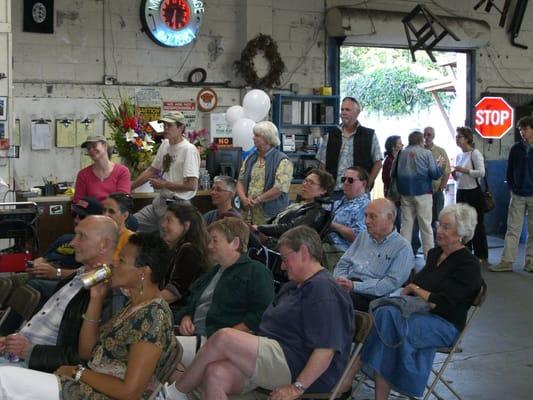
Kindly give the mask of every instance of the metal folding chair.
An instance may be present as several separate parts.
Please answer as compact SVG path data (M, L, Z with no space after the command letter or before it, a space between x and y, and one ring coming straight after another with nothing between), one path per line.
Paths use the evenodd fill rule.
M0 328L1 328L8 315L13 311L20 315L23 320L20 326L21 327L31 318L40 300L40 293L35 289L27 285L23 285L15 289L7 302L7 307L0 321Z
M351 356L340 378L330 393L305 393L299 398L308 400L323 399L327 399L331 400L338 399L342 394L340 392L343 382L350 373L354 365L358 360L364 343L372 327L372 317L367 313L355 310L356 328L354 334L354 342L355 346L353 347ZM258 388L257 391L264 394L270 393L270 391L262 388Z
M0 307L1 309L4 303L7 299L8 298L11 291L12 285L12 281L8 279L2 278L0 278Z
M163 385L167 383L170 384L176 369L176 365L180 362L183 354L183 349L180 343L178 341L177 345L164 365L158 372L156 376L158 382L151 395L147 400L154 400L163 388Z
M449 391L459 400L462 400L462 398L451 385L451 384L444 379L443 375L454 354L459 351L459 347L465 335L468 331L471 325L473 319L479 311L486 298L487 292L487 286L485 282L482 282L481 288L478 294L472 303L472 307L467 318L465 326L454 345L450 348L440 348L436 351L447 355L446 356L444 361L439 369L432 368L432 372L435 377L432 382L427 384L427 391L423 399L426 400L433 394L437 399L443 399L435 391L436 386L439 381L444 384Z

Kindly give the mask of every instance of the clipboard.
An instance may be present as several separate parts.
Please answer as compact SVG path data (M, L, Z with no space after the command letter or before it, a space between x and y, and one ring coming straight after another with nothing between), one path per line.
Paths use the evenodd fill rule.
M51 120L46 120L42 118L31 121L31 146L32 150L50 150L52 145Z

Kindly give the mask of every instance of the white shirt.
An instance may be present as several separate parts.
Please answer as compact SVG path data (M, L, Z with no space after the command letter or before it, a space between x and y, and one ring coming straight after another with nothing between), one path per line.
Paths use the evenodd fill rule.
M456 180L458 183L458 189L475 189L477 186L476 179L483 178L485 175L484 161L483 156L479 150L475 149L468 152L464 152L458 155L456 159L456 166L458 166L469 169L469 174L464 174L456 171Z

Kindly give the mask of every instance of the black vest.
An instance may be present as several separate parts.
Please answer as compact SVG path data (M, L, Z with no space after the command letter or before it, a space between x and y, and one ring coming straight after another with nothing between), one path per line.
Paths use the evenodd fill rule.
M371 153L373 137L375 133L374 130L358 125L356 132L353 136L354 143L353 148L353 161L351 166L359 166L366 170L369 174L374 163L372 159L372 155ZM338 166L342 141L342 130L336 127L328 133L328 141L326 145L326 170L333 175L335 179L337 178Z

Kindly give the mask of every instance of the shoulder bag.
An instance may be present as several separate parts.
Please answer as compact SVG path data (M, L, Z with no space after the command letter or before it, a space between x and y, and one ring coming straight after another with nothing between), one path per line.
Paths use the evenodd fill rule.
M475 179L477 186L480 191L481 195L479 202L480 207L483 212L487 213L493 210L496 206L494 198L491 193L486 177L486 172L483 178L485 186L485 190L483 190L480 184L479 179ZM475 168L472 158L471 154L471 163L474 170Z

